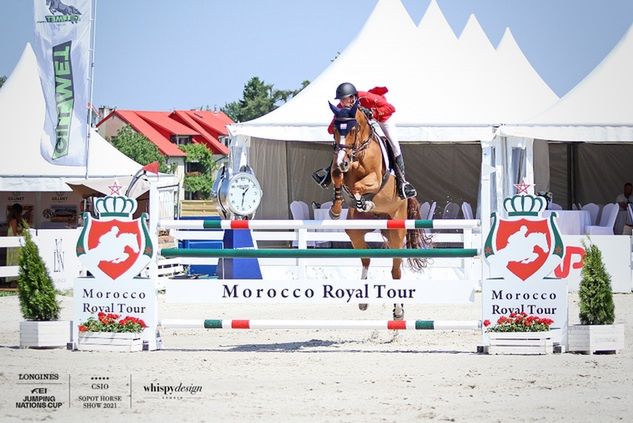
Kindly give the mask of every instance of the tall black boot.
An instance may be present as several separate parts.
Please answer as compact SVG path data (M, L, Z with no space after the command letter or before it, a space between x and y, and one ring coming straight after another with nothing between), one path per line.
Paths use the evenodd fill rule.
M313 172L312 177L316 183L325 189L330 185L331 181L331 171L330 173L332 163L326 167Z
M398 193L401 198L411 198L416 196L417 192L415 188L412 184L406 181L405 172L405 168L402 154L395 158L395 164L394 168L398 185Z

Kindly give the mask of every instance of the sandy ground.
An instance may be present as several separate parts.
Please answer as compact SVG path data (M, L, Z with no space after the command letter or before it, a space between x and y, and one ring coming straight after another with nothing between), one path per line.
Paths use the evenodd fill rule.
M633 294L615 295L617 323L625 323L626 349L618 355L557 354L544 356L492 356L475 353L482 340L479 333L446 331L426 332L350 331L307 330L247 331L163 330L163 351L131 353L101 352L74 352L62 349L39 350L18 348L20 315L17 297L0 297L1 421L181 421L185 422L246 421L399 422L418 421L493 422L562 421L587 422L633 421ZM364 314L351 306L318 306L250 307L165 304L162 298L159 308L162 318L293 318L388 319L391 307L373 306ZM408 319L478 320L480 308L479 299L472 306L411 306L406 309ZM49 396L42 402L61 403L58 409L23 409L16 406L27 395ZM577 297L570 297L570 323L577 323ZM63 297L63 318L71 318L72 298ZM53 381L28 380L34 375L53 374ZM169 393L157 390L183 386L190 391Z

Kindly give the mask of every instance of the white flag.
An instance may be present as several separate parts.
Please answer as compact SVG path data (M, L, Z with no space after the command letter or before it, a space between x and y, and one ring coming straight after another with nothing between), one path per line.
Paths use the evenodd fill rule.
M88 121L90 49L91 33L92 0L34 0L35 30L37 40L36 51L46 106L45 123L41 140L41 154L48 161L54 164L76 166L86 166L87 161L86 152Z

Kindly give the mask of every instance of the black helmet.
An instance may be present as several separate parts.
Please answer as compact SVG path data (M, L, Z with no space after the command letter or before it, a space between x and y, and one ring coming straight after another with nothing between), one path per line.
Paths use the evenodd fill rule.
M337 87L336 92L336 96L335 98L340 100L341 99L352 95L356 96L357 95L357 91L354 85L348 82L344 82Z

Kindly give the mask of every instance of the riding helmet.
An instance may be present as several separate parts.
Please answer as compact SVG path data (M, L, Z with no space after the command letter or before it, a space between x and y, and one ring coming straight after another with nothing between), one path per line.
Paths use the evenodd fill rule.
M346 82L344 82L337 87L336 92L336 96L335 98L340 100L341 99L352 95L356 96L357 95L357 91L355 87L352 83Z

